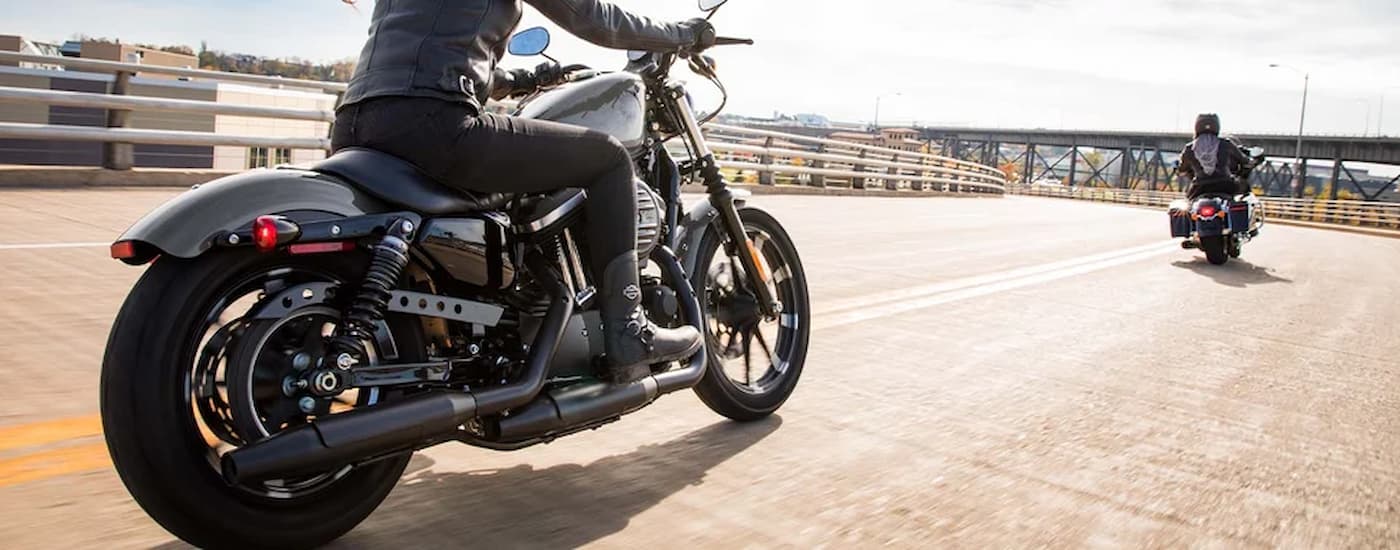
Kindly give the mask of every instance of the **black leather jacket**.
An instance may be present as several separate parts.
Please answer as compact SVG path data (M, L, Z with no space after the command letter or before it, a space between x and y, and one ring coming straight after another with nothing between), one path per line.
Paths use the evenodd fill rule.
M1192 198L1209 193L1241 194L1250 192L1248 183L1240 178L1242 173L1252 167L1252 160L1240 151L1239 147L1229 139L1221 138L1215 169L1212 174L1207 175L1195 154L1193 146L1189 143L1182 151L1178 171L1183 178L1189 179L1191 183L1187 191L1188 197Z
M380 96L407 96L430 97L469 104L478 109L491 95L494 68L505 50L508 38L521 18L521 0L377 0L374 5L369 35L341 106ZM694 43L694 32L685 25L659 22L625 12L610 4L596 0L525 0L548 18L575 35L600 46L619 49L670 50Z

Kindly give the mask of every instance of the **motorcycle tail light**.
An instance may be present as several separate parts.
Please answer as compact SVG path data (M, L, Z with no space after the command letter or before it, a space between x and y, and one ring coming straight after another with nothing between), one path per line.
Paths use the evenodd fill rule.
M257 249L262 252L268 252L273 250L277 247L278 241L278 235L277 218L267 215L256 218L253 224L253 237L254 243Z
M120 241L111 245L110 250L110 254L113 259L126 259L135 257L136 251L135 242L131 241Z
M1211 205L1203 205L1198 212L1198 216L1204 218L1210 218L1215 216L1217 212L1216 208Z

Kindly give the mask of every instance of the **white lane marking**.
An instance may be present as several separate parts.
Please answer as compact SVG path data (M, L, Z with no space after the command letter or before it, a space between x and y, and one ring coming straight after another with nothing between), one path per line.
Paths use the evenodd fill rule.
M1041 264L935 283L899 288L881 292L825 302L814 313L818 315L826 315L847 310L868 308L872 305L910 299L996 283L1001 281L1020 278L1110 259L1165 247L1165 243L1160 242L1151 244L1133 247Z
M0 250L50 249L110 247L111 242L71 242L69 243L26 243L6 244L0 243Z
M1029 273L1014 277L999 277L974 285L963 285L941 292L866 308L856 309L841 313L819 315L813 320L814 330L844 326L966 299L982 296L1084 274L1146 259L1179 250L1179 245L1155 244L1135 252L1105 257L1092 261L1082 261L1047 270L1039 266L1025 269ZM1065 264L1071 261L1046 265Z

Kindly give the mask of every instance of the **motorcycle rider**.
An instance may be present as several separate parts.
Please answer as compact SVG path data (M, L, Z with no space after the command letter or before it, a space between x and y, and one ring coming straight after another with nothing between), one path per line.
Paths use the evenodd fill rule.
M626 383L650 374L649 364L684 358L699 348L702 337L697 327L661 328L650 322L641 310L636 235L637 210L632 157L616 138L590 129L547 121L523 119L482 112L485 100L530 92L561 80L558 66L548 62L532 70L504 71L495 67L521 17L521 0L381 0L374 3L368 38L344 98L337 110L332 139L333 150L349 147L369 147L412 162L425 174L447 186L480 193L536 193L571 187L586 189L586 240L590 253L590 269L600 284L600 306L609 379ZM600 0L524 0L556 24L590 42L607 48L664 51L684 49L695 53L715 44L715 31L703 18L668 24L632 14Z
M1240 151L1239 147L1229 139L1220 138L1220 120L1218 114L1207 113L1198 115L1195 124L1195 139L1182 150L1178 169L1179 177L1191 181L1186 193L1190 201L1206 194L1246 195L1252 193L1248 182L1238 176L1251 168L1253 161Z

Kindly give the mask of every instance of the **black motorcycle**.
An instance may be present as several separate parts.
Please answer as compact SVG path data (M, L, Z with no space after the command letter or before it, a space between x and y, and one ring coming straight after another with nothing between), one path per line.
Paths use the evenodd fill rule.
M779 222L728 187L704 140L685 88L667 75L681 61L723 90L710 58L673 52L633 52L625 71L606 73L569 65L565 82L525 100L517 115L587 126L610 133L631 149L643 179L636 187L643 307L657 324L705 326L706 347L685 361L654 365L652 375L630 384L609 384L600 376L601 334L592 275L584 270L589 244L576 238L586 193L575 188L542 195L469 195L431 181L408 162L368 149L346 149L312 167L257 170L205 183L148 213L112 245L112 256L135 266L153 262L130 293L112 329L101 376L101 409L105 435L116 469L137 503L170 532L198 546L311 546L328 542L353 528L377 507L402 475L413 451L451 440L498 451L520 449L609 423L668 393L692 387L710 409L740 422L773 414L791 394L803 369L810 333L810 307L804 271L793 243ZM544 29L530 29L511 39L512 54L539 54L548 42ZM679 195L683 177L702 182L709 199L686 208ZM673 137L684 141L689 158L677 163L663 144ZM701 0L701 8L712 13L722 2ZM752 44L747 40L720 38L718 45Z

